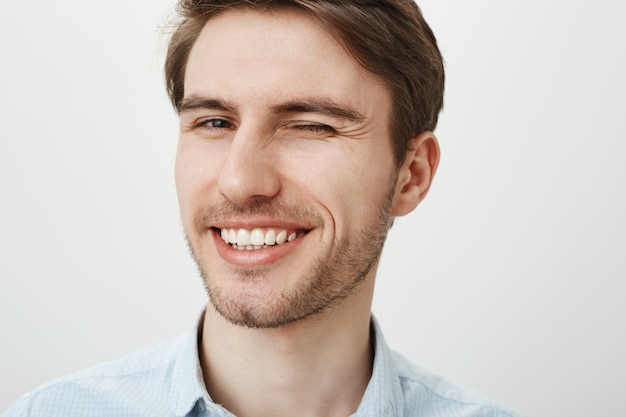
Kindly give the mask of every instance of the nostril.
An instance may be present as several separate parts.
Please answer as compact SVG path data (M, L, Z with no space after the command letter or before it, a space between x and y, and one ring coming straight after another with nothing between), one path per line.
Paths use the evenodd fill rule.
M280 192L279 167L273 156L263 150L258 146L251 145L251 140L244 143L234 140L219 173L218 188L220 194L233 203L240 205L247 205L252 198L259 197L273 198Z

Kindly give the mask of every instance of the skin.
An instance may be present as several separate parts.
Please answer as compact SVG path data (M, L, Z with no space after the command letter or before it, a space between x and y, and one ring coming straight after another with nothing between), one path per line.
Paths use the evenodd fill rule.
M176 163L176 182L183 225L190 246L209 291L210 304L204 319L200 361L211 398L239 416L348 416L356 410L371 375L370 311L377 261L392 218L412 211L426 194L440 157L436 139L430 131L416 136L400 170L395 169L389 134L390 94L381 81L358 65L332 36L313 19L295 10L272 11L230 10L210 19L192 49L185 74L185 98L180 120L180 137ZM220 239L219 228L253 228L294 230L303 236L283 245L252 251L237 251Z

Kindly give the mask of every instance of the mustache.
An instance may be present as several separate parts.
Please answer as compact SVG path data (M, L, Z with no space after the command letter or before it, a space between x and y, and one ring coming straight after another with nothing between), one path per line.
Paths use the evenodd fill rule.
M323 221L321 216L311 208L300 203L292 203L263 199L254 199L244 206L236 204L225 199L216 204L203 208L199 213L194 220L194 225L196 232L200 233L210 227L221 221L234 220L240 220L248 218L259 217L280 220L286 220L297 223L316 225L321 225Z

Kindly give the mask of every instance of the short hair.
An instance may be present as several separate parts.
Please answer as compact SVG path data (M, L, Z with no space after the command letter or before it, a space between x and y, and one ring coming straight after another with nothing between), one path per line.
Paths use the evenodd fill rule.
M210 18L226 10L238 8L249 8L263 10L286 8L298 8L316 19L334 35L348 53L366 70L379 77L390 91L392 99L392 107L389 119L389 131L393 148L395 162L398 167L403 163L411 139L421 132L434 130L443 105L444 83L445 78L443 60L434 35L414 0L365 0L343 1L317 0L179 0L177 9L181 19L176 26L169 43L165 65L166 90L174 107L179 113L184 96L184 77L190 52L202 29Z

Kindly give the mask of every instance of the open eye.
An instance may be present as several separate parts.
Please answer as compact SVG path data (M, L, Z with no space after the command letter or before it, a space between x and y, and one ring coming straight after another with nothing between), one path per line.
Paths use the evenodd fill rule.
M197 123L195 127L214 129L233 129L234 125L228 121L224 119L218 118L212 118L210 119L205 119L201 120Z

